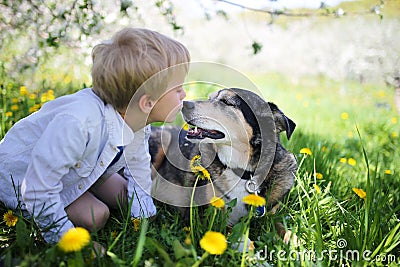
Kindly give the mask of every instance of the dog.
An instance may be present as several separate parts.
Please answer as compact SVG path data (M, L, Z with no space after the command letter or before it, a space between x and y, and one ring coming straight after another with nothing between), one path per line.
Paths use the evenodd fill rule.
M201 165L209 172L212 184L205 179L197 181L193 202L197 205L208 205L213 196L221 197L228 201L237 199L237 204L233 209L228 219L228 226L234 226L240 218L248 214L250 207L241 201L244 196L254 193L263 196L267 202L267 206L256 210L262 215L266 210L274 213L278 207L278 203L293 187L295 175L298 167L296 158L280 144L280 132L285 132L288 140L297 125L283 113L275 104L265 101L255 93L247 90L235 88L227 88L211 94L208 100L198 101L184 101L182 111L183 118L190 127L186 130L175 126L153 127L149 142L149 151L151 156L153 169L153 195L160 201L179 207L186 217L190 206L193 187L196 182L196 175L192 172L190 165L196 155L201 155ZM282 224L277 224L277 231L283 237L287 232Z

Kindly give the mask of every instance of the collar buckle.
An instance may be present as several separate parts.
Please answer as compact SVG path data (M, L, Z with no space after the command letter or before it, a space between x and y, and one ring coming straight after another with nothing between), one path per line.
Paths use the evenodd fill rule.
M259 192L258 189L256 181L252 178L254 177L252 175L251 178L246 182L245 187L246 189L249 193L258 195Z

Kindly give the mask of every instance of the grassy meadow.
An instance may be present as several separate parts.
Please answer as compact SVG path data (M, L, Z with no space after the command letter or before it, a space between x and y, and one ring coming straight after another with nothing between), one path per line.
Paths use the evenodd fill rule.
M108 249L105 257L94 257L89 245L76 252L65 253L58 245L48 245L42 241L33 222L22 218L15 210L13 214L18 217L15 226L6 215L9 210L0 204L0 266L215 266L398 266L400 262L400 174L399 170L400 154L400 118L394 107L394 89L378 84L362 84L351 81L335 81L320 77L304 77L295 81L284 75L270 73L250 77L263 93L263 97L275 103L298 125L290 141L282 134L283 145L296 155L299 165L294 187L283 200L277 212L260 218L244 218L229 233L226 229L226 218L234 202L228 203L224 210L210 205L206 210L206 216L200 217L197 208L193 208L192 229L187 227L176 210L157 202L158 214L153 220L132 221L126 213L115 211L105 228L91 235L91 239L104 244ZM2 85L1 99L3 110L1 114L1 137L12 124L60 94L55 88L47 88L37 91L19 84L8 83ZM298 242L285 243L276 235L275 222L281 222L298 237ZM226 251L215 239L201 247L199 242L209 230L222 233L229 243ZM254 243L254 249L245 254L231 247L235 240L247 234ZM187 93L191 97L203 97L210 89L202 85ZM212 248L222 250L222 255L213 255ZM71 92L78 88L70 87Z

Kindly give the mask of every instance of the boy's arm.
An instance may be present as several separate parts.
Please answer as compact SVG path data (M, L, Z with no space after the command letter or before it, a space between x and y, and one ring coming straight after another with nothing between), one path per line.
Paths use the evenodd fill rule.
M86 146L87 136L87 131L78 120L71 116L64 115L56 117L50 122L32 150L31 160L22 183L21 192L23 199L28 211L33 215L36 222L42 231L43 236L47 242L52 243L57 242L64 232L73 227L72 222L68 219L60 194L64 186L61 180L64 175L68 173L70 168L80 159Z
M150 128L147 127L145 136L139 144L136 152L130 151L129 145L126 150L127 167L124 170L124 175L128 180L128 197L129 201L132 201L131 214L132 217L150 217L156 215L156 209L151 196L151 191L152 185L151 174L150 155L148 151L148 141Z

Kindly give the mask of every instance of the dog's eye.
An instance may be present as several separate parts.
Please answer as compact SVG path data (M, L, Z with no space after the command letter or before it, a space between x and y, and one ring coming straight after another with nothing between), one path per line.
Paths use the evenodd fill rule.
M219 100L221 101L221 102L229 106L234 106L236 105L236 101L235 103L234 99L230 98L224 98Z

